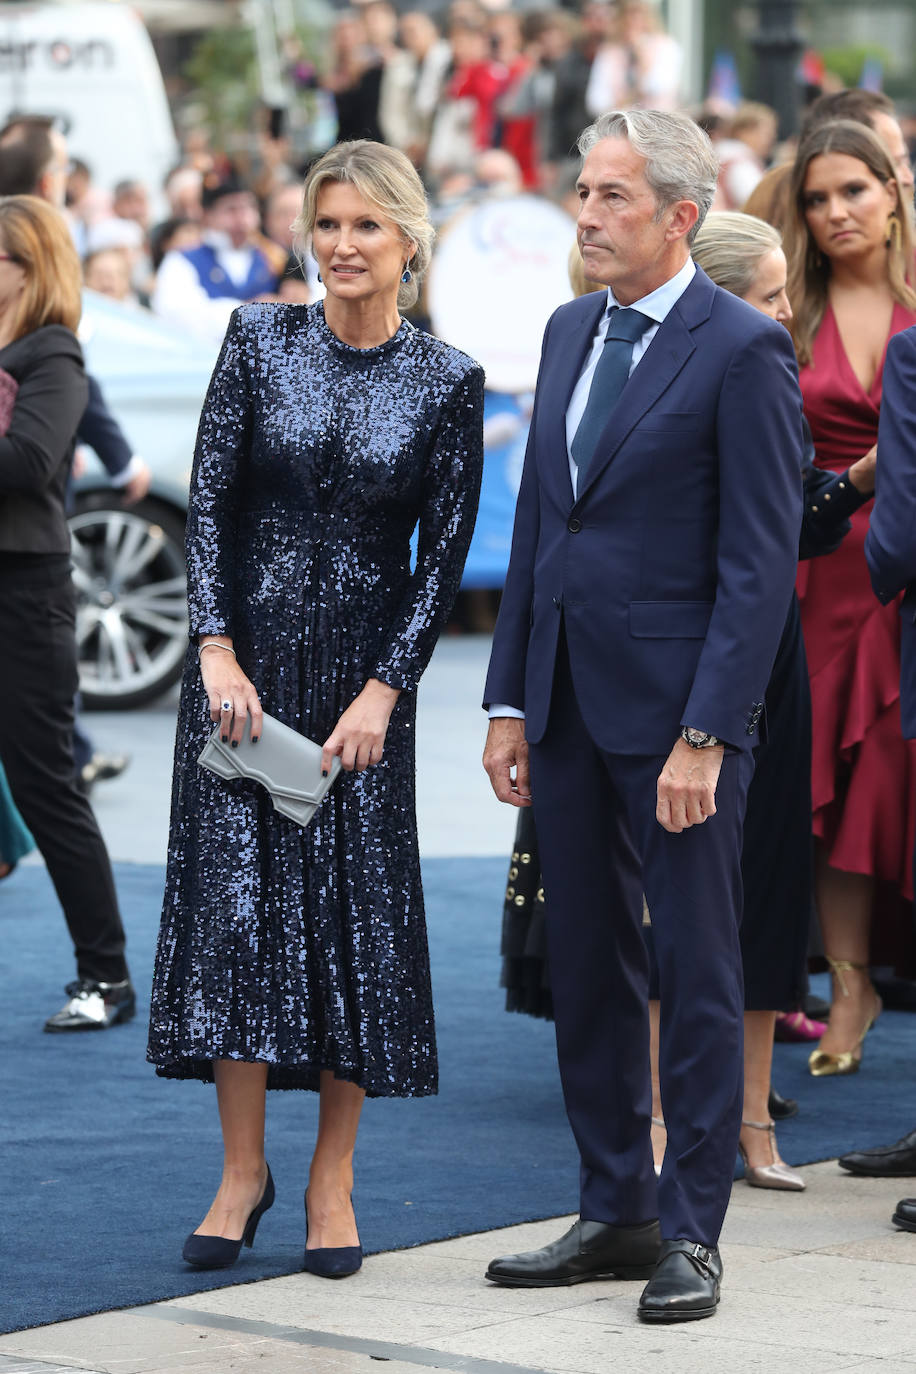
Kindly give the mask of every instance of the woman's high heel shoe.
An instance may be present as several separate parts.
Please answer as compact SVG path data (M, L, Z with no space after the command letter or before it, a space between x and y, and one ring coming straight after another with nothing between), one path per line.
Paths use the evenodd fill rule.
M248 1217L242 1237L238 1240L192 1233L186 1240L182 1254L184 1260L195 1267L202 1269L218 1269L231 1267L238 1259L242 1246L252 1247L259 1221L265 1212L272 1206L275 1199L274 1183L268 1164L266 1184L260 1200Z
M862 1058L864 1038L882 1012L881 998L875 992L873 1010L851 1050L834 1053L816 1049L809 1056L809 1071L814 1076L848 1075L858 1071ZM868 965L842 960L835 960L825 955L828 964L837 981L842 995L847 998L849 994L843 974L849 971L867 971Z
M789 1191L804 1191L806 1187L805 1179L778 1158L774 1122L758 1122L742 1119L742 1126L768 1132L771 1146L772 1160L770 1164L763 1166L751 1166L745 1148L739 1143L739 1151L744 1164L746 1182L753 1187Z
M332 1279L347 1277L357 1272L362 1266L363 1254L361 1245L342 1247L325 1247L309 1249L306 1244L303 1262L303 1270L317 1276ZM306 1194L305 1204L306 1214L306 1243L308 1236L308 1207Z

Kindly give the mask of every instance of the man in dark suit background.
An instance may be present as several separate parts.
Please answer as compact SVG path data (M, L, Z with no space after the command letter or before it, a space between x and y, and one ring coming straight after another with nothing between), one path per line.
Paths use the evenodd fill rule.
M678 1321L715 1313L722 1271L717 1243L731 1188L742 1105L742 982L738 937L742 820L767 683L793 587L801 512L802 418L794 355L787 331L713 284L691 261L688 247L713 198L718 166L707 136L683 115L636 110L604 115L581 136L578 234L587 276L609 287L559 308L547 325L508 571L485 692L492 719L483 761L499 798L514 805L534 804L549 913L549 949L559 1061L567 1109L581 1157L580 1219L565 1237L539 1251L494 1260L487 1277L505 1285L542 1286L605 1277L650 1278L638 1308L643 1320ZM640 928L644 889L652 918L661 987L661 1077L669 1146L658 1185L651 1157L646 954Z
M900 699L902 732L905 738L916 738L916 327L912 327L891 338L886 355L879 427L875 501L864 548L874 592L883 605L905 591L901 606L901 670ZM854 1174L878 1177L916 1177L916 1128L889 1146L852 1152L840 1158L840 1164ZM916 1232L916 1197L900 1200L892 1220L900 1228ZM901 807L910 799L900 798Z

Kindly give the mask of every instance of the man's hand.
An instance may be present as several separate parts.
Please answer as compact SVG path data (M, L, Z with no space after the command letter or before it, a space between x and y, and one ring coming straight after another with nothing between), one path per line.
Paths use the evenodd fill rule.
M125 505L132 505L144 499L149 492L152 480L152 474L149 467L142 458L134 456L131 465L131 475L127 482L121 489Z
M720 745L695 750L682 739L678 739L663 767L657 783L657 821L670 833L677 834L693 825L701 824L716 812L715 792L724 754L724 746Z
M494 791L499 800L517 807L526 807L531 805L528 747L524 733L524 720L513 717L497 717L490 720L488 734L483 756L483 765L489 777Z

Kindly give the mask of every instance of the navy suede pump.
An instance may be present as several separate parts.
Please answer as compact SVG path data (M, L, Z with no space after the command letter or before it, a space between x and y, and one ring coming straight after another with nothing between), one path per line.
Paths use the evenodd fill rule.
M355 1273L361 1268L363 1258L362 1245L343 1247L324 1247L304 1250L303 1270L319 1277L337 1279L349 1276ZM308 1214L306 1201L306 1242L308 1235Z
M237 1261L243 1245L250 1248L253 1244L258 1224L264 1213L273 1205L275 1198L274 1182L268 1164L266 1184L260 1200L248 1217L242 1237L238 1240L192 1233L186 1240L182 1254L183 1259L194 1267L202 1269L219 1269L231 1267Z

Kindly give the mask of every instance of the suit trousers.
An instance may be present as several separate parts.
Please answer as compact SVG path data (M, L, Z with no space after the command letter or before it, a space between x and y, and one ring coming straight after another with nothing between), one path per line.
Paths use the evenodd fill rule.
M119 982L126 978L125 941L108 854L88 799L78 790L73 751L74 700L78 679L75 627L75 594L67 557L11 559L8 555L0 563L0 636L3 670L0 674L0 756L14 801L43 856L65 916L75 950L78 976L92 981Z
M743 988L740 945L742 823L754 759L747 753L726 752L718 782L715 815L679 834L669 834L656 820L656 783L666 757L606 754L591 739L577 704L565 639L561 633L547 730L541 742L530 746L532 792L548 914L548 941L559 1065L567 1112L580 1154L580 1213L583 1218L619 1225L637 1224L658 1216L663 1237L716 1245L730 1196L743 1103ZM648 958L641 931L643 890L651 912L661 991L660 1082L669 1141L661 1178L655 1180L649 1136L651 1106L648 1011Z

